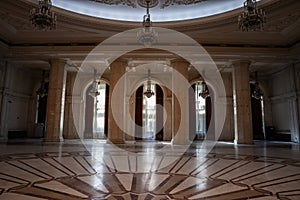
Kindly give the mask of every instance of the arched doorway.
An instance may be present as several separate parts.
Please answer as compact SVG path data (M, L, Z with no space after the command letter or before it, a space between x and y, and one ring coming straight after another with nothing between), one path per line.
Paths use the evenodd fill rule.
M144 95L144 93L146 90L146 85L141 85L136 91L135 117L136 128L135 129L135 140L157 140L162 141L163 139L163 112L157 105L163 106L163 90L159 85L155 84L151 84L151 90L154 91L154 95L149 98Z
M46 82L43 84L44 94L38 94L37 97L37 103L36 118L35 137L44 137L46 121L47 107L47 101L48 97L47 93L49 85L49 82Z
M194 91L194 95L190 96L195 98L194 99L190 101L190 113L195 113L194 117L195 124L191 123L191 126L195 126L190 128L193 131L195 131L195 139L198 140L202 140L205 138L207 131L208 130L211 118L211 98L209 94L205 95L199 95L205 91L209 92L208 91L208 89L206 85L205 84L205 89L202 82L197 82L192 85L192 87Z
M258 87L260 86L256 83L257 84L252 84L251 82L250 86L251 96L251 103L252 121L253 139L256 140L262 140L266 139L265 136L263 126L264 126L263 115L263 103L262 94L260 94L260 90Z
M95 97L91 95L91 91L93 90L93 84L89 85L89 86L86 91L85 95L86 99L85 112L85 125L84 138L87 139L104 139L107 137L108 131L108 113L109 91L109 85L102 81L99 81L97 85L97 90L98 88L99 95L95 96Z

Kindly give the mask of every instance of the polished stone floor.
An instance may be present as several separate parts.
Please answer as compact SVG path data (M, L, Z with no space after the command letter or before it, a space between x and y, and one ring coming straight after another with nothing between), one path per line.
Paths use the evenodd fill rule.
M72 140L61 143L44 143L35 140L0 142L0 199L11 200L36 200L49 199L62 200L85 199L114 199L118 200L125 199L212 199L216 200L245 199L267 200L278 199L285 199L300 200L300 154L299 145L291 143L265 142L256 141L254 145L235 145L231 143L196 142L189 146L178 146L167 143L151 142L142 142L119 145L108 144L100 140Z

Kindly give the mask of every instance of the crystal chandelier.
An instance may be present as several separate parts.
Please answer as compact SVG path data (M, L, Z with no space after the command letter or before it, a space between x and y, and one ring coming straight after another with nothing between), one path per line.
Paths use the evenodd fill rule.
M31 22L36 29L39 30L51 30L56 28L56 24L57 20L55 13L51 11L52 4L51 0L38 0L38 9L34 8L30 10L30 18Z
M150 70L148 70L148 74L147 87L146 92L145 90L144 95L148 98L149 98L154 95L154 93L151 89L151 81L150 74Z
M199 97L200 96L205 99L205 98L209 97L209 91L205 82L206 81L202 81L202 82L201 86L202 84L201 92L199 93Z
M261 9L257 9L257 4L256 0L246 0L244 3L244 12L239 16L238 20L239 28L243 31L251 31L262 30L263 26L263 25L266 21L265 16L265 12Z
M146 8L146 15L144 15L143 20L143 28L137 33L137 37L139 42L140 43L147 47L151 46L151 45L157 41L158 33L154 31L152 27L152 23L150 18L149 9L150 0L146 0L147 7Z
M263 95L263 94L259 86L259 83L257 82L255 82L254 87L255 87L252 94L252 97L258 100L261 100Z
M42 75L41 83L40 87L36 92L37 95L42 98L46 96L47 95L47 91L45 81L45 70L43 70Z
M96 79L96 75L97 73L95 68L94 70L94 79L92 84L92 88L90 92L89 93L90 96L95 97L99 96L100 94L99 90L98 92L98 87L99 83Z
M252 97L258 100L261 100L263 95L263 93L260 88L259 85L258 80L258 76L256 71L255 73L255 78L254 89L251 95Z

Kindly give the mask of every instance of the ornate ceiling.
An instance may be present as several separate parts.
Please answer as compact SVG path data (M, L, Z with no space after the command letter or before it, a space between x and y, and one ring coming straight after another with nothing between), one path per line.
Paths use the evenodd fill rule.
M226 12L242 7L244 0L174 0L150 0L150 12L152 21L157 22L161 22L185 20L194 19L209 16ZM144 14L146 5L145 0L53 0L53 5L60 8L70 11L90 16L115 20L130 21L141 21Z
M207 0L183 0L185 1L179 0L165 0L161 1L157 0L149 0L149 7L151 8L155 7L160 4L160 8L163 8L174 5L185 5L196 4ZM138 5L145 8L147 7L147 1L145 0L91 0L89 1L93 1L105 4L112 5L119 5L121 4L126 5L131 7L136 8L137 6Z
M35 31L29 20L29 10L37 5L37 0L20 0L16 1L6 0L0 0L0 59L5 60L13 60L25 67L34 67L49 66L48 62L49 58L57 57L68 60L75 65L79 66L89 51L106 39L114 35L130 29L142 27L142 17L145 13L145 9L135 0L130 0L135 3L136 9L122 3L114 5L86 0L52 0L63 4L70 4L75 1L77 6L82 9L85 4L97 5L96 10L100 7L133 11L142 11L136 18L136 22L112 20L83 15L53 6L53 11L57 14L58 24L56 30L48 31ZM251 71L263 70L267 73L285 66L292 61L300 60L300 13L300 0L262 0L259 6L266 11L267 22L262 32L243 32L238 29L237 20L243 9L238 9L212 16L183 21L161 22L155 22L154 26L175 30L191 37L204 47L210 54L221 70L228 70L231 61L237 59L247 59L252 61ZM169 12L182 13L192 7L200 7L213 2L232 2L232 0L208 0L187 5L179 5L176 0L163 0L150 9L151 17L157 16L155 10L165 13ZM148 54L159 60L174 56L169 54L155 51L147 51L135 52L128 55L134 60L145 58ZM161 2L169 2L170 6L161 8ZM238 3L240 7L243 3ZM128 15L133 14L128 11Z

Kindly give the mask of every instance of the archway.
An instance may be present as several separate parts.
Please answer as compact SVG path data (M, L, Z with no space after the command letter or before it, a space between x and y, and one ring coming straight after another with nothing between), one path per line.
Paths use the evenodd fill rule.
M85 125L84 138L87 139L104 139L107 137L108 131L108 113L109 91L109 85L102 81L99 81L97 85L97 90L98 88L99 95L95 96L91 96L91 91L93 90L93 86L91 83L88 87L85 94Z
M151 84L151 90L154 91L154 95L149 98L143 95L146 90L146 86L142 85L136 90L135 119L136 126L135 131L135 140L141 140L143 139L148 140L156 140L163 141L163 135L164 129L159 127L163 127L163 111L155 105L159 105L163 106L163 102L164 98L162 89L159 85L155 84Z
M213 94L219 94L212 97L212 121L207 135L212 135L211 139L216 141L220 134L214 134L221 132L225 118L226 108L223 104L218 104L220 98L225 96L225 90L221 75L218 71L214 62L205 50L200 45L190 38L183 34L166 29L156 28L157 32L161 32L160 41L167 41L167 43L157 43L153 48L170 52L185 59L187 63L191 63L199 73L203 74L206 73L204 79L210 82L211 85L214 90ZM144 46L136 45L136 37L134 37L139 29L133 29L119 34L104 41L90 52L81 65L82 69L95 67L102 72L106 70L108 66L112 64L115 66L120 65L130 72L132 67L130 65L126 66L124 60L120 57L128 52L144 48ZM114 92L110 97L112 102L118 103L121 106L111 107L111 113L115 120L114 127L117 127L119 132L115 136L110 138L117 143L121 143L124 142L124 132L128 134L133 133L135 129L132 129L135 123L130 117L123 118L129 115L129 112L123 112L123 117L118 113L121 111L127 111L126 104L130 102L130 96L126 96L120 100L119 96L119 92ZM180 118L186 121L185 123L180 123L178 128L186 132L188 124L187 116L188 114L187 99L183 97L177 87L172 88L172 79L166 79L163 77L158 81L165 87L171 90L178 97L179 101L183 106L180 107L180 111L186 115ZM115 80L113 91L124 91L124 83L128 74L127 72L122 75L118 76L118 80ZM189 142L185 134L178 134L176 135L172 135L172 140L173 144L188 144ZM176 74L180 79L179 83L185 84L181 87L188 88L189 85L187 79L179 74L177 70L172 70L172 74ZM126 84L125 90L126 88L125 95L129 94L133 90L132 86L136 84L130 84L130 86ZM95 62L95 56L98 52L102 55L99 62ZM125 45L120 46L120 39L124 38L128 38ZM80 76L76 78L75 85L80 84ZM201 60L205 58L205 62L199 60L199 55L202 55ZM174 48L173 42L174 40L177 48ZM171 39L168 33L169 31L172 35ZM126 45L130 43L135 45ZM124 105L120 102L124 101ZM179 115L171 115L177 117ZM170 123L174 123L172 119ZM173 128L172 124L169 126ZM115 67L109 67L113 69Z
M194 136L195 134L195 137L190 139L202 140L205 139L210 123L211 119L211 110L212 112L211 103L211 98L209 95L204 97L203 95L200 95L204 90L202 83L202 82L198 81L191 85L195 94L189 96L193 98L194 99L190 99L190 115L194 116L189 118L191 119L195 119L196 120L191 120L190 126L190 130L193 132L189 135ZM207 85L205 89L206 90L208 91Z
M252 121L253 139L258 140L262 140L266 139L264 133L263 124L263 103L262 94L258 94L260 90L260 89L256 88L260 86L257 85L252 83L250 84L251 100L251 105Z
M34 137L44 137L46 121L47 107L47 101L48 97L47 93L49 85L49 82L45 82L43 86L44 88L43 87L45 93L41 95L37 95L37 102L36 117L35 121L36 123L35 128L35 132Z

